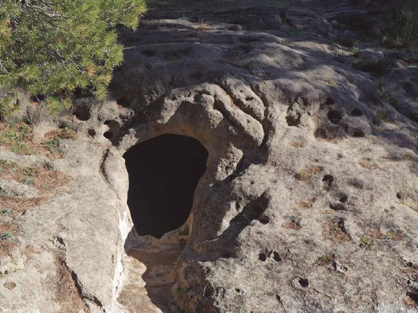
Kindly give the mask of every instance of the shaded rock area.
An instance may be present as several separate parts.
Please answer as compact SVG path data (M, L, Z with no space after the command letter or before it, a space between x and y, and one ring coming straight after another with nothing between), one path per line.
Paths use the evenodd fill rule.
M148 237L139 241L135 247L128 252L127 268L129 272L129 277L125 284L118 301L133 313L176 312L181 312L175 301L172 290L174 283L172 275L172 270L176 262L184 247L174 238L165 238L159 241Z
M351 1L273 1L215 1L211 4L195 1L151 1L148 15L136 33L120 30L121 38L126 46L124 64L116 70L108 100L101 102L86 98L76 100L72 116L47 121L29 104L25 112L34 129L12 128L20 142L0 140L0 209L0 312L174 312L335 313L368 312L383 313L418 312L418 190L417 53L385 49L376 40L377 22L386 7ZM128 207L129 176L123 156L137 145L166 134L193 137L208 151L206 170L196 186L190 214L182 226L163 235L161 239L138 235ZM77 136L49 132L54 128L73 130ZM41 174L55 183L46 186Z
M163 135L135 146L124 155L129 176L129 183L128 204L137 233L141 236L150 235L159 238L169 231L177 229L185 223L189 215L193 202L194 191L200 178L206 170L207 151L198 141L190 137L171 135Z

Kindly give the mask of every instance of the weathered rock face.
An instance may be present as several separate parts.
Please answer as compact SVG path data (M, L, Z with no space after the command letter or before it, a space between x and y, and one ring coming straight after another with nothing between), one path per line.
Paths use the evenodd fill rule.
M0 186L8 198L24 201L42 200L29 204L27 210L11 217L3 214L4 223L16 227L13 245L0 260L0 312L208 312L383 312L418 312L418 155L416 73L388 55L381 57L392 61L385 76L379 78L351 67L355 60L347 50L332 41L339 36L355 36L356 27L342 33L338 17L339 7L318 11L294 8L286 11L263 7L200 14L206 23L196 22L199 13L174 11L167 7L151 13L137 34L122 34L127 46L124 65L115 73L112 97L103 103L93 103L88 99L77 101L74 120L61 120L61 125L77 129L78 139L60 141L61 158L53 160L38 156L19 156L6 150L0 150L0 159L24 168L49 165L50 171L65 173L66 183L57 189L14 183L10 177L0 181ZM208 151L207 169L196 189L191 213L185 225L159 239L137 237L127 207L128 179L123 154L136 144L164 134L183 135L197 139ZM39 123L34 132L42 139L45 125ZM394 77L403 77L395 87L388 83ZM378 48L370 47L367 55L379 54ZM399 106L391 103L395 93Z

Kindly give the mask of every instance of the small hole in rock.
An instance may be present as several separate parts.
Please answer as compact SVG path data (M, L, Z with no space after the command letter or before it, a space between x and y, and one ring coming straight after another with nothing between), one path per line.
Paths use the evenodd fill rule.
M326 103L324 104L328 105L331 105L335 104L335 100L333 98L329 97L326 99Z
M327 132L325 129L321 128L320 128L316 130L314 135L316 135L314 136L318 138L322 138L326 139L328 137Z
M340 203L335 203L337 204L330 204L330 208L335 211L345 211L347 210L345 206L344 205Z
M332 110L328 112L327 116L330 121L334 124L338 124L342 119L342 113L340 111L334 110Z
M93 137L96 135L96 131L93 129L89 129L88 132L89 135Z
M320 128L316 130L314 136L317 138L327 139L328 138L328 134L327 130L323 129L324 128Z
M123 106L121 107L127 108L129 107L131 103L127 98L123 97L122 97L117 100L117 104Z
M302 278L300 278L298 282L299 282L300 285L304 288L305 288L309 287L309 283L308 279Z
M322 181L324 184L325 189L330 190L332 187L332 185L334 181L334 177L331 175L325 175L322 180Z
M32 124L30 120L29 121L28 117L24 117L22 121L27 125L31 125Z
M396 195L398 199L402 199L403 197L401 192L398 192Z
M263 262L267 260L267 255L263 253L261 254L259 254L259 260L263 261Z
M90 118L91 117L90 110L87 106L78 106L73 113L76 117L78 119L81 121L88 121Z
M355 108L351 113L351 116L355 117L359 117L363 115L362 109L361 111L359 108Z
M364 182L359 179L355 178L354 178L350 180L349 181L348 183L352 186L357 189L363 189L364 187Z
M70 128L70 123L69 123L66 121L61 121L58 123L58 127L61 129L66 129Z
M344 231L345 231L345 223L343 219L340 219L337 224L340 229Z
M270 222L270 218L268 216L264 215L263 215L259 217L258 221L264 225L268 224Z
M289 127L290 126L299 126L301 122L301 117L300 115L294 116L289 115L289 116L286 117L286 121Z
M359 130L358 130L354 132L352 136L356 138L360 138L365 137L365 135L363 131Z
M345 123L341 125L343 126L342 127L345 132L348 132L349 128L349 125Z
M407 296L418 306L418 292L407 292Z
M417 94L414 90L413 85L409 82L403 82L402 85L403 88L406 92L408 96L412 97L416 97L417 95Z
M346 203L348 200L348 196L347 195L343 195L342 197L341 195L340 202L342 203Z
M280 256L277 252L273 252L273 259L277 262L282 261L281 257Z
M118 122L114 120L109 120L104 122L105 125L108 126L108 130L104 135L106 138L110 140L113 144L117 144L118 141L120 137L121 129L120 131L120 126Z
M104 133L104 137L110 140L113 138L114 134L111 132L108 131Z
M30 97L30 100L33 102L38 102L43 101L45 100L45 96L43 95L34 95Z

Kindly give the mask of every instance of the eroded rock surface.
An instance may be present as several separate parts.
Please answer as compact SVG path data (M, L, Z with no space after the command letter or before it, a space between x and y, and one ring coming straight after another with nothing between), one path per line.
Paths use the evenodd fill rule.
M64 173L67 178L62 186L48 192L36 185L0 181L5 193L0 199L13 199L28 208L11 216L3 213L0 224L14 237L0 242L5 253L0 254L0 312L255 312L259 313L342 312L410 313L418 311L418 187L417 72L407 66L418 60L414 53L390 53L369 42L358 41L363 51L355 58L350 49L336 42L343 38L359 38L363 30L374 31L365 17L368 7L352 6L345 2L293 2L289 8L261 6L235 8L219 1L212 10L188 9L180 4L152 8L137 33L120 32L126 45L125 62L115 73L111 97L102 103L80 98L75 105L73 119L60 118L59 125L77 130L78 138L64 139L59 144L61 158L18 156L5 146L0 152L0 159L23 167L48 165L49 170ZM191 215L184 226L159 240L137 237L126 206L128 178L122 155L137 143L163 134L185 135L199 140L209 153L207 168L196 189ZM371 67L358 58L384 60L384 67Z

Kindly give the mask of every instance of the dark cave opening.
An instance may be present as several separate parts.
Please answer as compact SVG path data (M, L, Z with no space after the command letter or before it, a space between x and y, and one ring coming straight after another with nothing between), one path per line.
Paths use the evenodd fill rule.
M208 152L197 140L189 137L176 135L163 135L139 144L131 148L124 156L129 176L128 204L135 227L139 236L150 235L160 238L166 233L183 225L189 216L193 202L194 192L200 178L205 172Z

